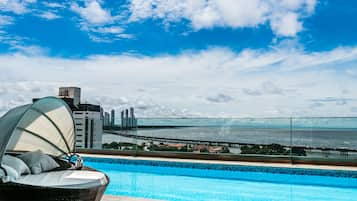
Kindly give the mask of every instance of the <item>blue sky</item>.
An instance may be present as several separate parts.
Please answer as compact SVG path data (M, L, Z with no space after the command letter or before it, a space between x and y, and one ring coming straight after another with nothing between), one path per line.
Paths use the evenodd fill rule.
M59 86L75 85L83 88L83 101L100 103L107 109L112 107L118 109L129 106L137 107L139 116L309 116L357 116L357 19L357 1L317 0L129 0L114 1L94 0L72 1L0 0L0 68L3 72L0 76L0 112L4 112L12 106L29 102L33 96L55 95Z

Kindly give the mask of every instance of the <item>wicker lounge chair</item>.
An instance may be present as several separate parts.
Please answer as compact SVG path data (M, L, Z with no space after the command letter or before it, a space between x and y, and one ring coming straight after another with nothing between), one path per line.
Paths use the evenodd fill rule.
M31 152L39 150L43 153L54 158L62 167L53 171L49 171L38 174L32 174L22 175L15 179L6 181L8 173L1 163L0 164L0 201L95 201L100 201L103 194L109 182L109 178L104 174L88 167L73 169L71 164L68 159L74 151L75 134L74 133L74 125L72 117L72 113L64 101L60 99L52 97L46 97L39 100L32 104L18 107L11 110L0 118L0 161L2 162L5 154L17 154L27 152Z

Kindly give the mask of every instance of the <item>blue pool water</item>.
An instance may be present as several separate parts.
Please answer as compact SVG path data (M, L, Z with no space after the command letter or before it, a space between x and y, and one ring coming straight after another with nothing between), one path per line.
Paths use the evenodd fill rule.
M357 173L344 171L294 170L283 168L239 167L233 167L218 165L201 165L153 162L151 163L126 160L99 160L86 158L85 165L98 169L106 173L110 177L111 182L105 194L147 198L172 201L281 201L352 201L357 200Z

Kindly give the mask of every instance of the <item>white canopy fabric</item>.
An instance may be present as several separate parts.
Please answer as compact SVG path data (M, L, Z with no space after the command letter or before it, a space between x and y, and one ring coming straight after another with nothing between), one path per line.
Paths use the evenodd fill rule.
M32 104L20 106L10 110L5 115L0 118L0 161L2 161L2 157L6 151L33 151L40 150L46 154L55 156L59 156L73 152L74 148L74 124L71 110L63 100L53 97L46 97L36 101Z

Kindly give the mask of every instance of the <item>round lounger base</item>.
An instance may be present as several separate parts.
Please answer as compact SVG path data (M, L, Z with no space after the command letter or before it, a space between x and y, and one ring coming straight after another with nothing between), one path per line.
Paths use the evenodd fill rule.
M100 201L104 193L106 186L101 186L97 188L87 189L62 189L42 187L24 185L13 183L5 183L7 184L0 183L0 201Z
M100 201L106 189L108 184L104 185L93 188L83 189L71 189L50 187L36 186L20 184L15 183L11 182L5 183L0 182L0 201ZM109 179L107 176L107 178L109 184Z

